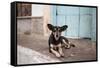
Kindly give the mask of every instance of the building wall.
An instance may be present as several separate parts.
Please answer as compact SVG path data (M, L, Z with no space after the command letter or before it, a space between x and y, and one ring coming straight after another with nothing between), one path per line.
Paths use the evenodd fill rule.
M44 8L46 6L42 5L32 4L32 17L40 17L41 16L42 18L43 14Z
M32 31L32 22L31 18L25 17L17 17L17 32L20 33L27 33L25 32L31 33Z
M43 17L32 17L32 33L37 34L44 35L43 28Z
M26 33L30 34L32 33L36 34L40 34L45 36L49 34L48 33L47 23L51 23L49 22L50 20L50 9L48 5L33 5L32 3L32 15L31 16L27 16L17 17L17 21L18 25L17 28L18 26L17 30L18 28L18 33L23 33L28 34Z
M50 23L51 23L50 20L51 16L50 18L50 6L49 5L45 5L43 13L43 23L44 35L47 36L48 36L49 31L47 27L47 24Z

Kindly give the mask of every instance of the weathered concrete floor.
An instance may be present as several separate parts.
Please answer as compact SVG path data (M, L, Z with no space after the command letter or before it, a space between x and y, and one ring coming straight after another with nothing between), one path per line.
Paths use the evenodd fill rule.
M23 47L19 45L18 44L17 51L17 58L18 56L17 63L20 64L31 64L44 63L50 63L50 62L54 63L55 61L58 62L62 62L60 60L56 58L52 58L46 55L40 53L31 49Z
M23 47L28 48L40 53L45 55L48 56L53 59L57 59L61 61L61 62L65 62L78 61L83 61L92 60L96 60L96 44L95 43L90 41L91 40L81 39L69 39L70 41L71 42L75 44L77 46L75 48L67 49L63 49L65 56L64 58L58 58L54 55L50 53L49 54L48 47L48 38L40 35L23 35L25 34L21 35L21 34L17 36L17 41L19 46L20 45ZM19 57L20 59L20 56Z

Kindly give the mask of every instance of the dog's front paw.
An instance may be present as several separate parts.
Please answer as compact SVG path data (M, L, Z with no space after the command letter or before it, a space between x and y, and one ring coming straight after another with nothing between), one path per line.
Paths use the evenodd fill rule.
M60 54L56 54L56 57L61 57L61 55Z

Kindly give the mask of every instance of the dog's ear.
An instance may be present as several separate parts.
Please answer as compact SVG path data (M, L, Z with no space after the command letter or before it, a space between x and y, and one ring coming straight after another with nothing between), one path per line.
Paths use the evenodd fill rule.
M50 24L47 24L47 26L49 29L49 30L53 31L54 26Z
M67 29L68 27L69 26L65 25L61 27L61 31L63 31Z

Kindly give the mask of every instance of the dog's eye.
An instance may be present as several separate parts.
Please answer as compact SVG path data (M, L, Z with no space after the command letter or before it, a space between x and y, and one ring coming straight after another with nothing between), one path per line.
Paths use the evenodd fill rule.
M53 32L56 32L56 30L53 30Z
M57 31L56 30L56 28L54 28L53 32Z
M63 30L59 29L60 32L63 32L61 31Z

